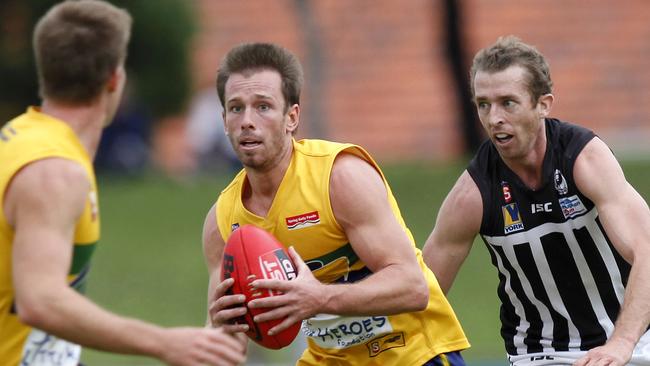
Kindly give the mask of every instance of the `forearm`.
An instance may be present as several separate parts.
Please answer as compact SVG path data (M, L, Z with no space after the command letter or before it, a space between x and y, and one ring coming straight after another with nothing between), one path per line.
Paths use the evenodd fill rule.
M160 355L165 344L162 328L135 319L120 317L101 308L70 288L66 288L50 292L45 296L32 301L25 320L29 325L83 346L105 351L130 354L140 354L156 357ZM38 306L34 301L39 302Z
M422 311L428 303L429 290L423 274L419 268L407 268L398 264L386 267L363 280L356 283L337 285L325 285L324 298L322 313L346 315L388 315L405 312Z
M205 327L214 327L213 321L212 321L210 313L210 307L213 301L215 301L215 289L217 285L216 279L214 275L214 271L211 270L208 283L207 295L206 314L206 320Z
M632 345L636 345L639 339L646 331L650 322L650 258L646 257L636 259L629 276L626 288L622 310L621 311L616 322L614 331L611 338L629 341Z
M434 274L443 292L447 294L451 287L459 270L469 251L466 250L459 254L441 247L435 247L427 243L423 249L423 258L427 266Z
M482 199L478 188L466 170L461 176L446 198L441 207L435 225L422 250L423 260L435 275L443 292L447 294L462 264L469 254L475 238L479 232L482 220Z

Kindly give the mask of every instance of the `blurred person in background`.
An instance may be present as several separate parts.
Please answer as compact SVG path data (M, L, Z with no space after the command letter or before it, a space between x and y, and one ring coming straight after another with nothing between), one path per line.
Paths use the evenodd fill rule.
M274 334L303 319L302 329L308 340L308 346L297 364L304 365L465 365L459 351L470 347L451 307L442 293L432 273L426 267L379 167L366 151L357 145L318 140L295 140L294 135L300 123L300 93L303 81L302 68L297 58L285 49L273 44L253 43L236 46L226 55L218 71L217 88L224 111L225 132L244 168L223 191L207 215L204 225L204 251L209 271L209 322L233 332L246 332L247 325L230 323L247 312L244 295L225 295L234 279L220 280L224 246L233 231L244 224L252 224L267 230L287 246L298 269L297 278L291 281L257 280L251 283L253 288L279 290L283 295L247 302L249 308L274 308L254 319L258 322L287 318L268 332Z
M244 350L240 343L221 330L187 327L166 329L137 320L118 316L100 308L82 295L90 266L90 259L101 234L96 182L92 163L103 128L113 119L126 81L124 67L132 20L128 13L105 2L96 0L64 1L51 8L36 25L33 39L42 103L41 107L29 107L27 112L8 122L0 131L0 312L0 362L4 365L52 365L71 366L79 364L81 345L112 352L148 355L172 365L233 365L244 361Z
M134 176L141 173L148 166L150 158L150 151L151 129L154 121L147 109L137 100L127 83L118 107L111 123L103 129L94 161L94 166L98 174L107 173L114 173Z
M223 111L215 88L213 86L208 90L203 90L199 92L192 98L189 109L186 133L189 144L193 151L197 164L198 171L220 171L236 172L241 169L241 165L225 133L223 128L215 128L215 125L220 126L223 124Z
M478 233L488 249L499 276L498 295L501 301L502 334L510 365L650 365L650 334L647 330L650 322L650 211L645 201L626 180L619 164L607 145L590 130L549 117L554 100L550 71L544 56L535 48L509 35L477 53L470 72L472 96L482 124L489 137L451 190L440 209L435 226L423 249L424 260L436 275L443 290L448 292Z

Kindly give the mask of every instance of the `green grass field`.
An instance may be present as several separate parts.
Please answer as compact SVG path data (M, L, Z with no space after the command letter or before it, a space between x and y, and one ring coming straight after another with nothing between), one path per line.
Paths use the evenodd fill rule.
M207 275L201 252L201 228L205 214L229 179L229 176L199 178L190 182L179 182L152 175L135 179L99 178L102 221L102 239L95 256L87 295L106 308L121 314L136 317L166 326L183 325L202 325L205 320ZM450 300L456 311L472 344L472 348L463 353L469 365L504 365L504 353L499 334L498 305L496 294L496 271L490 263L486 248L479 240L462 268L450 295ZM419 245L423 243L432 228L438 208L465 164L461 163L442 166L421 164L390 166L384 169L405 218ZM85 349L83 359L89 366L146 365L159 365L153 359L133 356L119 356ZM277 351L264 351L252 345L249 354L249 364L293 364L301 346L298 341L296 347ZM628 179L646 199L650 199L650 162L628 162L624 167Z

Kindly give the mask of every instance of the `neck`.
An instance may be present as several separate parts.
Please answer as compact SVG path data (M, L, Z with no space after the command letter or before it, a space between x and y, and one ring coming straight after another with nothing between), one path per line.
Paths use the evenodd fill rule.
M542 122L541 130L533 144L532 148L525 156L517 158L505 159L502 158L504 162L521 180L527 187L533 190L536 190L540 188L543 182L542 172L543 170L543 164L546 152L547 142L544 124Z
M86 105L70 105L58 103L47 99L42 102L41 112L64 122L70 126L86 149L91 159L94 159L96 153L103 128L107 119L106 109L103 106L103 101L96 102Z
M537 190L541 187L543 179L542 180L542 176L543 154L540 159L533 162L525 163L520 162L515 164L505 161L506 165L516 174L527 187L533 190Z
M243 201L248 210L262 217L266 216L272 204L273 200L290 164L293 151L293 144L291 143L282 153L276 163L271 166L264 169L258 169L245 166L247 182L244 187L243 197Z

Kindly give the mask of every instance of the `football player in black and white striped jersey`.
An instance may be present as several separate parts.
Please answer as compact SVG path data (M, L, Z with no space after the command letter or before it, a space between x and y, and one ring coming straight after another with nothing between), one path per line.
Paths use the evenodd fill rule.
M446 198L438 214L436 224L423 249L424 259L437 277L444 292L448 291L477 234L482 237L498 270L499 282L497 292L501 302L502 334L510 365L575 365L579 366L612 365L650 365L650 211L645 201L627 181L619 164L606 144L590 130L549 117L554 98L548 64L540 52L515 37L503 37L476 55L470 74L472 93L479 117L488 137Z

